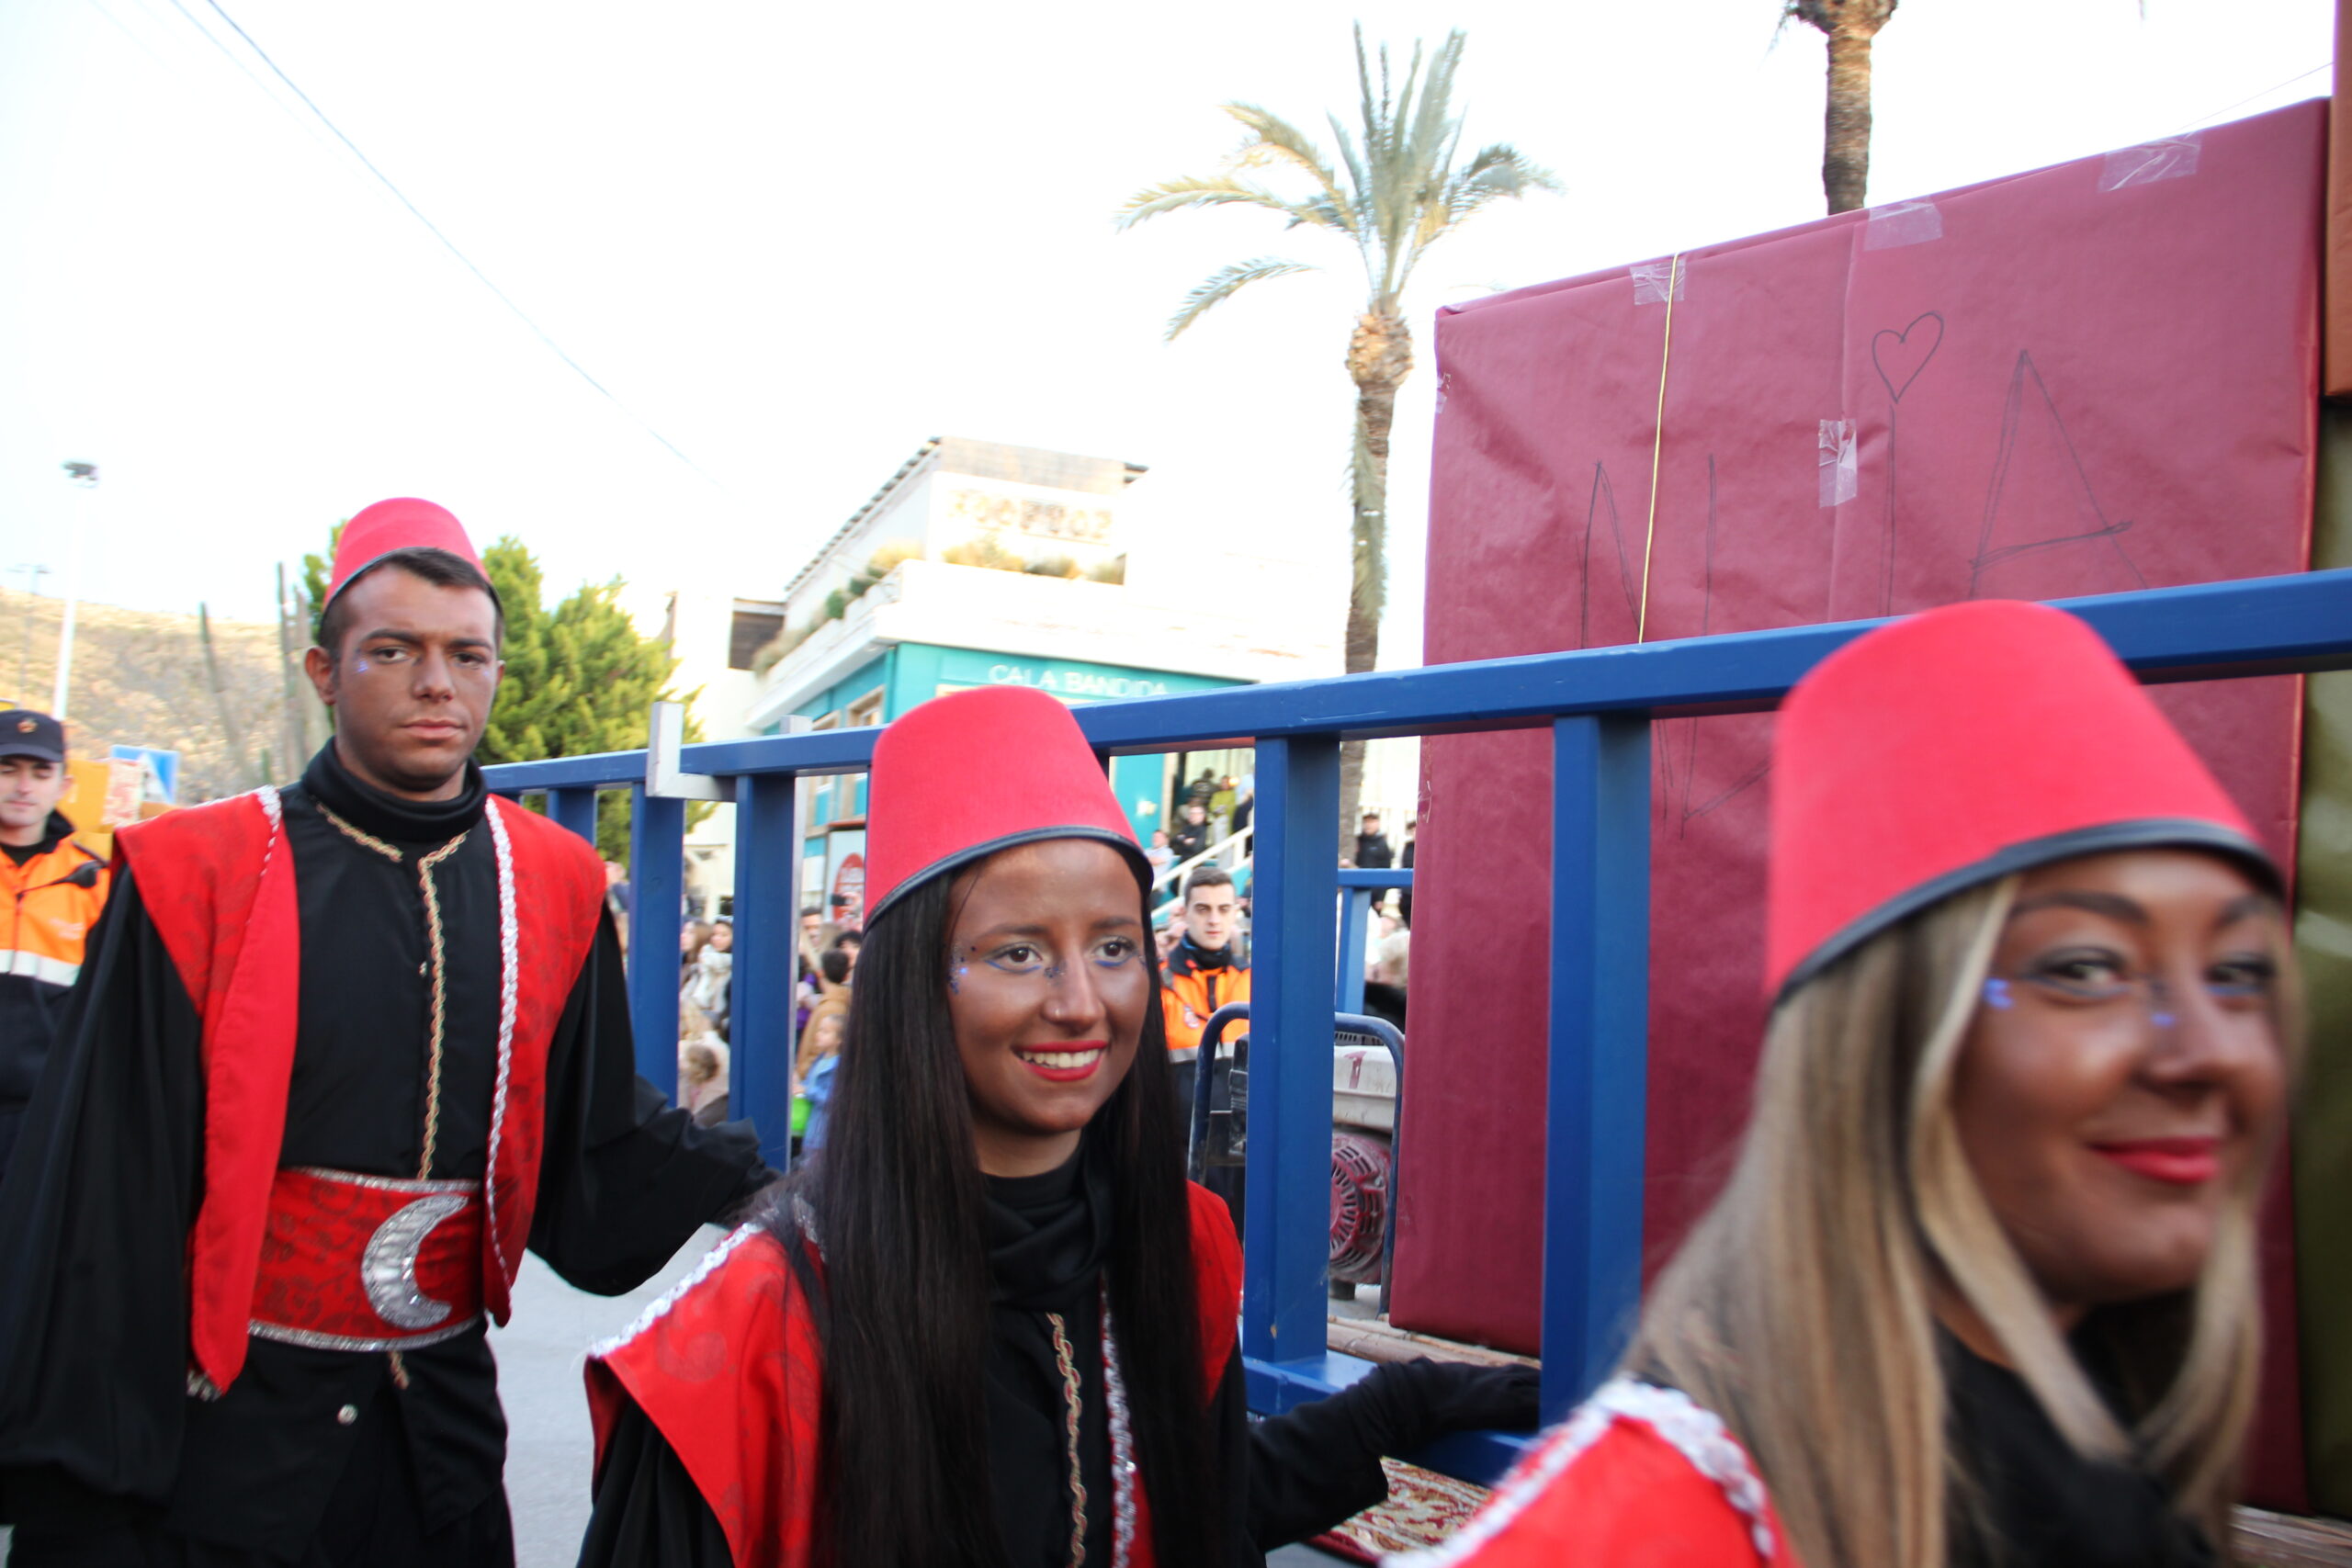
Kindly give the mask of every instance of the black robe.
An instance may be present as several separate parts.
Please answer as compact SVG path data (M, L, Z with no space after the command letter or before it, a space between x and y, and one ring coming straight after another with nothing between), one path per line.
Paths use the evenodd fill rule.
M1057 1170L1033 1178L988 1178L992 1334L984 1381L992 1499L1010 1568L1068 1568L1073 1520L1064 1433L1066 1401L1046 1313L1062 1313L1080 1377L1080 1468L1087 1493L1085 1562L1106 1568L1112 1562L1113 1486L1100 1348L1099 1280L1110 1243L1108 1175L1091 1145ZM1225 1562L1238 1568L1261 1563L1265 1551L1328 1529L1387 1495L1379 1458L1400 1388L1384 1380L1254 1424L1248 1414L1238 1350L1226 1368L1211 1409L1215 1474L1226 1498L1247 1503L1231 1508ZM607 1440L581 1561L582 1568L729 1568L733 1561L720 1525L673 1448L637 1405L626 1404Z
M0 1519L17 1522L18 1554L56 1533L113 1529L215 1545L264 1560L302 1561L355 1504L390 1511L423 1540L503 1540L504 1425L484 1329L401 1355L403 1388L388 1355L314 1349L254 1337L243 1372L218 1400L189 1396L186 1240L200 1198L204 1109L198 1017L127 867L122 868L31 1110L0 1208ZM447 1024L432 1178L481 1179L490 1129L501 976L496 866L479 770L455 800L419 805L370 790L342 767L331 743L282 798L302 923L298 1034L280 1164L417 1177L426 1119L427 926L417 861L462 833L463 843L432 872L444 919ZM620 949L606 914L551 1040L546 1079L545 1146L529 1246L570 1282L600 1294L621 1293L650 1278L700 1226L771 1180L748 1123L702 1130L635 1074ZM381 1562L398 1559L380 1528L365 1538Z

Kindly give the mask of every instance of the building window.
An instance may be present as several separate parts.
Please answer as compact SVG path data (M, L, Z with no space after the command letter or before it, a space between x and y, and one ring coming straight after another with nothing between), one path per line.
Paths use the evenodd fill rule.
M876 726L883 722L882 712L886 689L877 686L849 704L844 711L844 727L854 728Z
M730 628L729 669L749 671L754 669L754 660L760 649L776 638L783 629L784 616L781 609L752 609L739 605L733 612Z

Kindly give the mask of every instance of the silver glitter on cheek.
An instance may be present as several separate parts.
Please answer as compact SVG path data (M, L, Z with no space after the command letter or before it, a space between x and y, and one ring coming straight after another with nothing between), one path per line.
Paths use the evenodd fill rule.
M960 994L960 982L968 976L968 949L957 948L951 953L951 966L946 978L951 994Z

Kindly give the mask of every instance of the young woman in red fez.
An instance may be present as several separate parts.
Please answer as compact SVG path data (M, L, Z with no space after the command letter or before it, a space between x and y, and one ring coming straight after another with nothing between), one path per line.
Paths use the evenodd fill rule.
M1044 693L999 687L936 699L894 722L876 747L868 845L869 916L823 1150L775 1215L729 1237L692 1280L588 1363L599 1461L583 1563L1063 1567L1256 1563L1262 1547L1326 1529L1385 1495L1377 1460L1451 1429L1533 1414L1527 1380L1428 1363L1385 1369L1346 1394L1250 1429L1235 1352L1241 1256L1224 1204L1186 1180L1146 907L1150 869L1073 717Z
M2296 1013L2278 874L2234 807L2122 666L2081 621L2045 606L1988 602L1945 608L1873 631L1824 662L1787 700L1776 739L1768 947L1770 1012L1751 1122L1726 1189L1654 1283L1620 1373L1558 1429L1455 1541L1409 1562L1490 1567L1634 1560L1666 1568L1766 1562L1838 1568L2211 1563L2225 1539L2259 1360L2254 1216L2296 1049Z

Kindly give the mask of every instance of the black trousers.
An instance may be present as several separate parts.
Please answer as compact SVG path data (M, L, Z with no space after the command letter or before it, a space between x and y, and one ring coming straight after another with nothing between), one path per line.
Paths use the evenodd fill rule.
M288 1557L187 1538L167 1530L160 1521L135 1521L118 1515L87 1529L16 1528L6 1568L514 1568L512 1522L503 1488L493 1490L476 1509L428 1533L423 1527L416 1478L394 1400L384 1396L370 1406L351 1456L315 1534L298 1554Z

